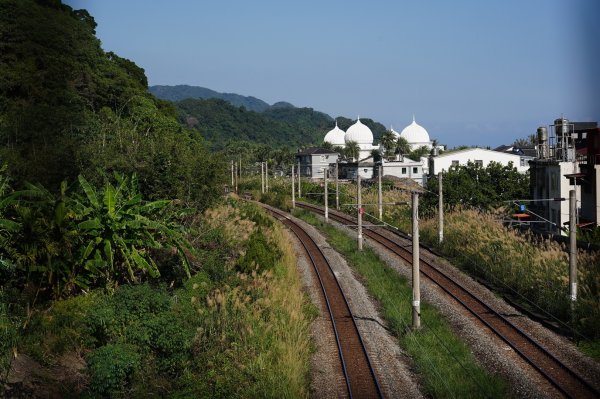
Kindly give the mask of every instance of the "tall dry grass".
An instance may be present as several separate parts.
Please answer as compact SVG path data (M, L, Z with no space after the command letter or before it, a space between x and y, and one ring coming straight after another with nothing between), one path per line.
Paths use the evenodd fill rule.
M243 208L226 206L206 212L207 225L213 227L220 226L227 241L241 247L254 230L262 227L266 236L283 254L273 269L264 270L258 265L249 273L238 272L235 278L227 284L214 288L203 297L192 296L191 301L197 306L197 312L202 321L195 338L195 345L199 352L211 352L211 367L223 375L214 375L215 386L221 385L221 389L213 392L229 393L238 392L247 397L308 397L310 355L311 351L310 326L312 315L307 299L304 295L296 265L295 252L291 246L287 231L275 223L267 229L243 217L250 209L266 218L262 209L246 204ZM203 286L199 283L196 287L202 293ZM239 250L239 257L245 251Z
M473 210L458 210L445 215L444 241L441 245L437 244L437 220L434 218L420 221L420 231L424 242L434 245L445 255L451 258L455 264L473 274L511 288L542 310L565 322L571 322L581 332L592 339L600 335L600 252L591 253L579 250L577 254L578 268L578 289L579 293L574 315L570 312L569 286L569 263L568 254L560 244L550 240L542 240L527 234L521 234L502 225L494 215Z

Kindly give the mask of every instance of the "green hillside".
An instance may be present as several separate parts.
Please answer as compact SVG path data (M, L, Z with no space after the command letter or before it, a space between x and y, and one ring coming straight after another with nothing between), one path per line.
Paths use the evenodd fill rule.
M158 98L174 102L187 99L212 99L212 98L224 100L237 107L244 107L248 110L259 112L267 110L271 105L257 98L250 96L244 96L233 93L221 93L207 88L194 86L184 85L167 86L163 85L149 86L149 91Z
M204 100L188 99L174 103L180 113L179 119L181 123L188 127L196 129L207 140L211 143L214 149L222 149L228 141L235 140L251 141L261 144L267 144L272 147L282 147L293 149L299 147L321 143L326 131L332 127L332 120L328 115L306 108L277 107L261 113L252 112L240 107L236 107L223 100L215 99Z

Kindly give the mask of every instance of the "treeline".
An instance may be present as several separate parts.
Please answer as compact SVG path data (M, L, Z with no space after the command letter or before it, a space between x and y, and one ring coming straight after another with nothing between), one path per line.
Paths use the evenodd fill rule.
M52 191L57 191L61 181L73 182L81 173L93 184L104 184L104 176L116 171L127 174L137 173L141 193L148 198L178 198L196 206L206 207L215 196L215 186L221 169L218 158L209 156L204 141L198 132L181 126L176 120L177 110L169 103L155 98L149 94L144 70L131 61L110 52L103 51L95 34L96 22L85 10L74 10L57 0L3 0L0 4L0 58L0 163L8 165L8 173L15 187L21 187L25 181L42 184Z
M211 154L201 134L178 123L176 110L171 103L154 98L148 91L146 73L131 61L102 50L95 34L96 22L85 10L74 10L57 0L3 0L0 4L0 157L0 289L29 287L42 294L34 298L63 297L97 287L107 287L159 277L166 269L187 271L180 276L190 275L188 260L195 252L184 238L189 232L189 208L199 213L213 204L220 195L227 168L219 155ZM179 259L170 259L171 250L179 254Z
M179 112L179 121L186 127L194 129L210 142L213 149L221 151L230 140L243 141L251 141L261 144L267 144L272 147L283 147L291 149L322 142L325 132L332 127L332 119L325 114L315 111L310 108L274 108L261 113L246 110L244 107L236 107L223 100L217 99L187 99L174 103Z

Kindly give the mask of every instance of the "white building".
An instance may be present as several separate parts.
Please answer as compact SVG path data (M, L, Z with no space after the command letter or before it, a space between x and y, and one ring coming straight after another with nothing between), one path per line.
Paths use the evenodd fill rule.
M347 131L345 132L337 126L337 120L335 127L325 135L324 142L328 142L334 146L345 147L348 142L356 142L360 148L359 152L358 161L367 158L371 155L372 150L378 149L379 147L373 145L373 134L369 127L363 124L358 117L355 124L349 127Z
M300 167L299 174L304 177L314 178L318 178L322 179L324 176L324 170L329 167L330 164L335 164L338 160L339 153L331 150L315 147L311 147L297 153L296 156L296 162L300 162Z
M471 162L479 165L485 168L493 161L507 167L510 163L521 173L525 173L529 170L529 166L525 159L518 155L479 148L470 148L468 149L448 152L429 159L429 169L428 173L431 175L436 175L440 172L447 171L453 166L464 166Z
M415 161L405 157L399 156L394 160L390 160L382 159L382 176L394 176L400 178L404 178L411 179L423 186L425 183L425 174L422 161Z
M405 127L399 135L407 141L410 146L411 152L419 148L424 146L431 150L433 146L432 142L426 129L416 123L414 115L413 116L413 122L409 125ZM393 130L392 128L392 132L398 134Z
M555 159L542 159L531 162L530 183L530 187L532 191L532 199L542 201L532 203L530 207L542 220L542 225L536 225L536 229L559 234L564 234L561 230L569 220L569 191L575 189L576 191L576 198L581 199L581 187L572 185L569 180L565 175L576 174L578 170L578 165L571 161L559 161ZM549 201L553 198L562 198L567 199L564 201Z

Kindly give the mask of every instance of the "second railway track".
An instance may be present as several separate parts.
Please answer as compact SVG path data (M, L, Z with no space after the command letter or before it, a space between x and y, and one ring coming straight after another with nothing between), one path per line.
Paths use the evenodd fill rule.
M600 398L599 390L562 362L525 332L516 326L508 319L468 290L462 286L429 261L421 257L420 262L420 273L436 284L476 317L487 327L498 336L512 348L547 380L564 395L571 398ZM370 238L407 262L412 262L412 254L407 245L408 239L386 229L366 224L363 227L363 235ZM350 226L356 223L355 219L342 213L330 211L329 218ZM320 207L307 203L297 202L297 206L322 214L325 212Z
M341 367L346 383L349 398L383 398L378 381L354 318L345 296L327 259L312 237L298 224L289 218L287 214L270 207L265 207L269 213L288 227L297 237L305 249L313 266L321 286L322 291L331 322L337 345Z

